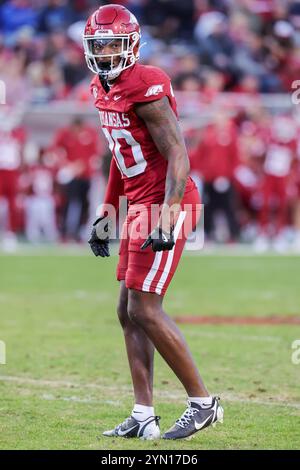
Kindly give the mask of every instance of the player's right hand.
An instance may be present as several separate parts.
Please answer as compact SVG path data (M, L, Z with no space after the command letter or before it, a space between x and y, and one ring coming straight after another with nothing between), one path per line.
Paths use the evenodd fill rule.
M110 256L109 247L109 238L111 230L111 220L106 216L101 216L93 223L93 227L92 231L91 236L88 242L95 256L108 257Z
M174 237L174 230L172 226L169 233L163 231L161 227L156 227L150 234L146 240L141 247L142 250L146 249L147 247L151 245L154 252L172 250L175 244Z

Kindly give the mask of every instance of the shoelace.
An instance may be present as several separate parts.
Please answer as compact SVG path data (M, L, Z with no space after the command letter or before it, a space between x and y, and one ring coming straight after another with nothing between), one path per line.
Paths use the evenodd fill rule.
M183 428L184 428L189 424L190 424L192 418L199 410L195 408L190 407L186 409L186 410L182 415L176 422L177 425Z

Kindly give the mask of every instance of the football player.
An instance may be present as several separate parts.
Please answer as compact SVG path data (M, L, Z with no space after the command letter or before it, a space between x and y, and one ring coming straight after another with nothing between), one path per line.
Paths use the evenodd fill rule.
M153 358L155 348L174 372L183 385L188 395L188 407L177 421L162 437L166 439L186 438L223 418L223 412L217 397L210 396L202 381L187 345L176 325L165 313L162 305L165 293L175 272L185 244L187 233L193 229L199 218L200 204L199 195L194 183L189 176L189 162L183 138L178 124L176 104L169 77L159 68L138 64L140 41L140 27L134 15L123 6L113 4L100 7L87 21L83 38L86 61L90 70L96 74L90 86L100 117L101 125L113 155L103 208L109 204L118 209L119 196L126 195L129 205L128 214L122 229L117 277L120 282L120 295L117 311L124 334L135 397L135 405L130 417L113 429L102 433L106 436L137 437L145 439L160 438L159 418L155 415L153 405ZM95 223L89 242L92 250L96 256L109 257L109 220L105 210ZM150 217L153 207L159 207L154 226Z

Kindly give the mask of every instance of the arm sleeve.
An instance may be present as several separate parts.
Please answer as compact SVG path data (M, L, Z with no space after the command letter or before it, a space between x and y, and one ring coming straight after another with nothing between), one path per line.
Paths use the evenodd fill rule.
M117 166L114 158L112 158L110 168L108 181L105 194L103 205L108 204L113 205L117 213L119 209L119 196L124 195L124 184L121 175L120 171Z

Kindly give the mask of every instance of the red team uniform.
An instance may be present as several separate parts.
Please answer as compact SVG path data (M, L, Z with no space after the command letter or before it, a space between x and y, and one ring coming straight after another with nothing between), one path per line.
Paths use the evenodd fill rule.
M175 325L162 311L162 299L175 272L189 232L195 227L200 215L200 200L198 191L193 181L187 176L188 164L186 152L176 125L176 104L169 77L161 70L155 67L139 65L140 29L138 22L132 13L123 6L114 4L101 7L87 20L83 40L86 61L89 69L97 75L91 82L91 91L95 99L95 105L99 112L101 125L113 155L102 214L94 223L89 243L95 256L109 257L109 236L110 214L119 208L119 196L126 195L130 207L122 229L117 272L117 280L121 281L118 317L123 328L136 402L131 416L111 430L104 431L103 436L150 439L160 438L159 417L155 416L152 400L153 353L156 348L181 381L188 393L192 391L193 397L188 397L188 408L181 417L162 437L166 439L176 439L185 438L206 427L223 419L223 411L216 397L208 396L191 356ZM161 206L166 202L181 201L174 207ZM180 189L183 180L186 184L183 198ZM144 105L159 100L159 105ZM169 216L175 217L170 228Z
M161 205L164 200L168 162L159 152L144 122L135 112L135 104L146 103L168 97L171 106L177 117L176 103L169 77L160 68L136 64L123 72L116 80L112 88L106 93L97 75L91 82L91 91L95 99L95 105L99 112L102 129L107 139L113 156L104 204L111 204L117 209L120 195L126 195L129 205L128 214L123 227L119 253L120 257L117 269L117 280L125 280L126 287L162 295L164 294L176 270L188 234L195 226L200 214L200 201L198 192L192 179L188 178L184 196L181 205L184 210L181 211L174 229L175 245L172 251L155 252L149 247L142 252L141 246L151 231L151 204ZM147 223L145 236L137 236L137 226L145 227Z

